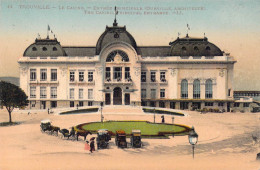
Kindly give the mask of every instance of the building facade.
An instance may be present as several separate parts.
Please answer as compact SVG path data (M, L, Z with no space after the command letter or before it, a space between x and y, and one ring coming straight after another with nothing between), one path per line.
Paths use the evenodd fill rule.
M219 108L229 111L231 106L234 101L233 96L233 68L236 61L228 54L222 51L205 37L201 38L196 38L190 37L187 33L186 37L178 38L167 46L138 46L133 36L126 30L126 26L118 26L116 19L112 26L107 26L104 32L99 38L95 46L82 47L68 46L62 46L56 38L36 39L34 43L29 46L19 60L20 70L20 87L26 92L29 97L30 102L29 109L42 109L60 107L69 107L99 105L102 101L106 105L139 105L155 107L163 107L177 109L188 109Z

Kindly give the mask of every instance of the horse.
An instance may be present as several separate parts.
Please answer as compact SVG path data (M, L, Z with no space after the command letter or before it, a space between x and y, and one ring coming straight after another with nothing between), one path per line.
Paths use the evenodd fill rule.
M86 140L87 135L90 134L92 135L93 134L89 131L76 131L77 142L78 140L78 136L84 136L84 140Z
M69 140L70 135L71 136L75 137L75 132L73 127L71 131L70 130L70 133L68 129L62 129L58 131L63 135L64 139L66 136Z
M50 128L47 130L51 131L51 133L52 135L55 131L57 134L58 137L58 133L60 129L60 127L50 125Z

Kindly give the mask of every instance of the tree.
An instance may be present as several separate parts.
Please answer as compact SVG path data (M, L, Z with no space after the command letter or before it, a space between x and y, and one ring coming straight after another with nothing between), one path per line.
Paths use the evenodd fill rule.
M3 81L1 81L0 84L0 104L1 106L5 106L9 114L9 122L11 123L12 121L11 114L14 108L21 108L28 105L29 101L26 99L28 98L24 91L19 87L13 84Z

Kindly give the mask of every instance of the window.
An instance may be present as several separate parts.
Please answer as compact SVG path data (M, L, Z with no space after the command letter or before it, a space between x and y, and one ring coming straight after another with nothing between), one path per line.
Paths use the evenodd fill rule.
M160 98L165 98L165 89L160 89Z
M205 106L213 106L213 102L205 102Z
M94 72L90 71L88 73L88 82L93 82L93 73Z
M159 103L159 107L164 108L165 108L165 102L161 101Z
M53 47L53 51L57 51L57 48L55 47Z
M170 107L171 109L175 109L175 102L170 102Z
M161 71L160 74L160 81L162 82L166 82L166 72L165 71Z
M122 77L122 68L120 67L115 67L114 70L114 79L118 81L121 81Z
M206 55L209 56L210 56L210 51L211 49L208 45L206 48Z
M79 71L79 81L82 82L84 81L84 71Z
M30 98L36 98L36 87L30 87Z
M90 100L88 103L88 106L92 106L93 104L92 100L91 102Z
M240 103L234 103L234 107L239 107L240 105Z
M156 89L151 89L151 98L156 98Z
M57 106L57 101L51 101L51 108L56 108Z
M224 103L223 102L219 102L218 105L219 107L223 107L224 105Z
M74 107L74 101L70 101L70 107Z
M188 82L185 78L183 81L182 79L181 86L181 98L188 98Z
M212 80L208 79L207 81L206 79L205 90L205 98L212 98Z
M83 101L79 101L79 105L80 107L84 106L84 102Z
M156 102L152 101L150 101L150 107L156 107Z
M47 97L46 88L47 87L40 87L40 98L46 98Z
M228 89L228 96L231 96L231 89Z
M35 107L36 103L36 101L30 101L30 105L31 107Z
M30 69L30 81L36 81L36 69Z
M151 71L151 82L156 82L156 72L155 71Z
M51 81L57 81L57 69L51 69Z
M70 91L70 99L74 99L74 88L71 88Z
M70 71L70 80L71 82L75 81L75 71Z
M47 69L40 69L40 76L41 74L40 80L42 81L46 81L47 79Z
M146 98L146 89L141 89L141 98Z
M106 60L106 62L113 62L116 55L117 56L118 55L122 57L122 61L126 62L130 62L129 61L128 55L124 52L120 50L116 50L112 52L108 55L108 56Z
M198 56L199 54L199 50L197 46L195 46L194 49L194 56Z
M32 51L37 51L37 49L38 48L34 47L33 46Z
M45 47L42 48L43 51L47 51L47 48Z
M197 78L195 81L194 79L193 86L193 98L195 99L199 99L200 97L200 82Z
M57 98L57 87L51 87L51 98Z
M110 67L106 67L106 74L105 72L106 81L109 81L107 82L111 81L111 75L110 71L111 71Z
M130 80L131 79L130 72L130 67L125 67L125 79Z
M79 89L79 99L83 99L83 89Z
M249 103L243 103L243 107L249 107Z
M147 102L145 101L141 101L141 106L147 106Z
M182 47L181 52L182 57L183 56L187 56L187 52L186 47Z
M88 89L88 99L93 99L93 89Z
M141 82L146 82L146 72L141 72Z

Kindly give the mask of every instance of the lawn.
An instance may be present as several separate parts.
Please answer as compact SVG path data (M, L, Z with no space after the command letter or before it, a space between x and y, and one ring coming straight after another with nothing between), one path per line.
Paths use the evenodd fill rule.
M123 130L126 132L127 136L130 136L133 129L137 129L141 130L141 133L143 137L165 137L172 134L177 135L185 135L189 132L190 128L190 127L184 125L172 124L153 123L146 121L108 121L103 123L99 122L93 122L81 124L77 126L76 125L76 130L87 130L92 132L96 134L99 129L108 129L113 136L114 136L117 130Z

